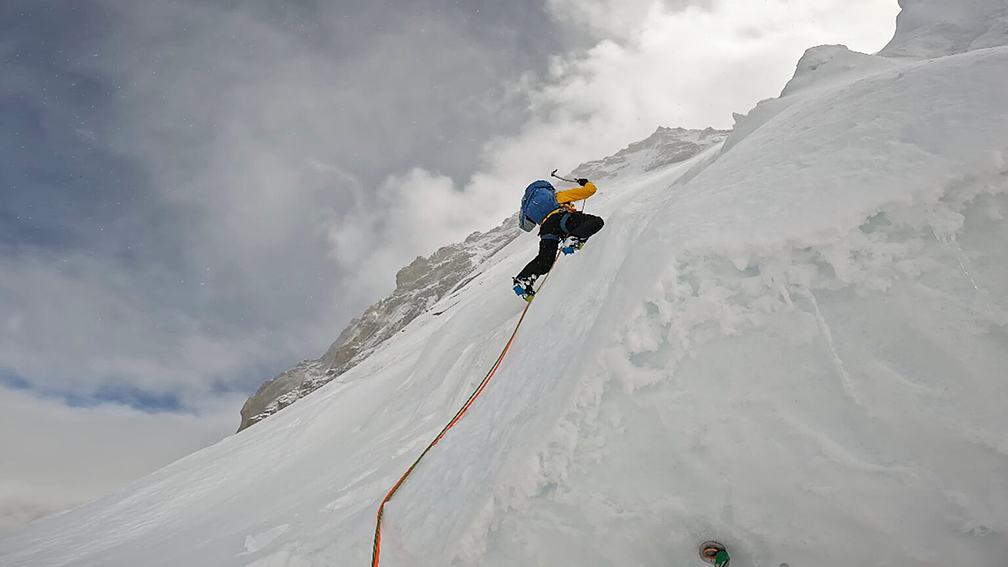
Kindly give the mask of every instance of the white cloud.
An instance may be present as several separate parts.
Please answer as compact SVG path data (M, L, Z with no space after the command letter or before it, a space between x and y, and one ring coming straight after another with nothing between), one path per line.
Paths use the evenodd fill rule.
M633 32L653 11L661 9L662 2L654 0L624 0L620 1L604 0L546 0L546 5L558 22L572 25L589 33L607 36L624 37Z
M105 495L120 486L214 442L235 429L238 420L232 409L237 400L230 397L213 401L213 407L199 415L177 414L150 414L111 404L87 408L68 407L58 400L40 399L25 391L13 390L0 386L0 454L5 455L0 461L0 529L18 525L39 517L75 506Z
M214 380L231 381L236 372L253 368L263 360L280 356L322 330L293 320L276 329L277 335L268 337L250 336L240 323L220 321L211 314L189 314L169 304L150 300L143 283L173 277L169 272L130 273L114 260L84 256L39 253L0 259L0 315L7 323L0 327L0 367L12 370L41 390L88 396L98 388L132 388L155 394L177 396L184 407L199 408L206 398ZM189 293L199 294L202 286L197 280L188 284Z
M525 140L551 136L553 143L565 143L583 159L600 157L650 133L657 125L697 127L730 127L732 112L746 111L758 101L778 94L806 48L825 43L844 43L856 50L879 50L892 35L897 7L895 0L832 0L815 2L722 0L676 10L661 2L651 2L646 12L650 15L618 40L603 40L586 53L556 60L548 83L532 95L540 116L526 127ZM619 2L592 2L612 6Z
M668 11L683 10L695 6L709 8L714 0L546 0L547 7L558 22L574 26L585 33L589 33L606 38L628 39L649 21Z
M485 228L486 210L477 204L487 202L487 195L477 195L475 191L463 192L457 190L453 181L449 177L414 168L404 175L390 175L378 190L376 200L358 199L354 208L331 226L329 235L335 259L342 265L347 273L356 274L358 285L383 288L389 285L388 276L407 264L420 254L428 254L443 245L461 240L478 228Z

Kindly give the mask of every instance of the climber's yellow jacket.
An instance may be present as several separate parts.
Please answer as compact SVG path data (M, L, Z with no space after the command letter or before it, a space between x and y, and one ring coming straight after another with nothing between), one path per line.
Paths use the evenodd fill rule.
M571 212L576 210L572 203L581 200L585 199L595 194L597 190L596 186L589 180L585 185L567 190L556 192L557 201L561 206L547 215L543 220L543 222L555 213L563 211Z

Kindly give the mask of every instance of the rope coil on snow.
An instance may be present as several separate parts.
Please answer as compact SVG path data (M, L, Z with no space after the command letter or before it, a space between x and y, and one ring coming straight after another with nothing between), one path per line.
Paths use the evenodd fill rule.
M467 400L463 406L410 466L394 485L382 501L378 509L371 567L379 567L381 531L384 507L398 490L424 457L461 418L484 389L500 365L508 351L518 331L531 304L529 301L524 308L511 336L494 364L485 377ZM539 287L540 291L552 270L552 266ZM554 262L554 266L560 255L559 254Z

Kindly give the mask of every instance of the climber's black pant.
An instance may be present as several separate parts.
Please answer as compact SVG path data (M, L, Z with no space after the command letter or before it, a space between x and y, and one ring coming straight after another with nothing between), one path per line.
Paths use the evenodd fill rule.
M560 241L569 236L574 236L585 240L600 230L604 224L603 218L579 212L561 212L552 215L544 221L539 232L540 240L539 254L525 266L518 276L520 278L545 274L550 270L557 257L557 252Z

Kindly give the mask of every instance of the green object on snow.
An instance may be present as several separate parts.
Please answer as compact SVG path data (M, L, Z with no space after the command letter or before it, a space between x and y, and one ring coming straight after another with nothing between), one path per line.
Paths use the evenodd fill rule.
M724 545L714 540L709 540L700 545L699 550L700 557L706 562L717 567L729 567L730 558Z

